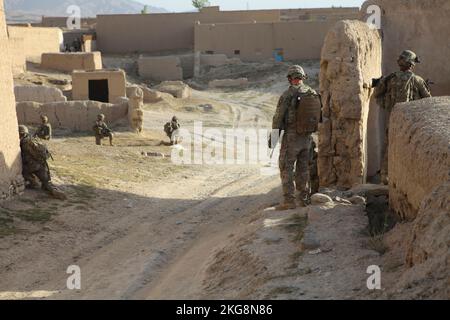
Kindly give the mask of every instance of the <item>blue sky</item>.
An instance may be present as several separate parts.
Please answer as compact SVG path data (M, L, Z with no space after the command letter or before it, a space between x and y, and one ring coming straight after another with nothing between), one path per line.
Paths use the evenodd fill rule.
M247 9L247 2L250 9L262 9L285 8L303 8L326 7L336 6L351 7L355 6L359 7L365 0L210 0L212 5L219 5L224 10L243 10ZM161 7L173 12L186 11L192 11L193 9L191 4L191 0L137 0L139 1L157 7Z

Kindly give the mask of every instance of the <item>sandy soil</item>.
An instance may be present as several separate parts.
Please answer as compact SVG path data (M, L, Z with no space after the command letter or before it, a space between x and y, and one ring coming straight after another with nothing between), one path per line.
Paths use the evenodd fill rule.
M55 159L50 164L56 182L70 198L64 202L51 199L41 192L27 190L23 196L0 205L0 299L172 299L176 298L199 299L222 298L237 299L367 299L383 297L383 292L368 291L366 284L368 266L386 264L376 247L368 245L370 238L365 231L368 220L363 206L336 203L323 207L312 207L281 213L272 208L281 199L279 176L261 175L261 165L196 166L174 165L170 160L171 148L160 144L165 138L161 127L176 113L185 127L192 128L194 121L202 121L204 125L224 128L249 127L266 128L269 124L279 95L285 88L285 64L251 71L254 66L248 66L247 73L252 81L251 87L241 91L194 91L192 98L184 100L175 99L145 106L145 133L140 137L117 128L116 147L94 146L94 138L87 134L77 135L57 130L55 139L48 143ZM67 269L71 264L81 267L81 290L67 290ZM320 243L321 251L305 249L301 244L306 235ZM317 84L318 63L307 62L313 84ZM163 153L166 158L142 156L142 151ZM197 107L203 103L214 106L210 112ZM397 273L402 267L401 260L392 270ZM215 75L229 76L217 69ZM43 79L54 75L44 74ZM24 77L21 83L31 80ZM55 76L64 79L64 75Z

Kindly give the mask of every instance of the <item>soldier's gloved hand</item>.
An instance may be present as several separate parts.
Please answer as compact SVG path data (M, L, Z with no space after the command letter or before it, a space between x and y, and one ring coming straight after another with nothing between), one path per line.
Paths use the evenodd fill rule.
M280 137L281 130L277 129L273 129L270 134L268 138L268 145L269 149L275 149L275 148L279 141Z

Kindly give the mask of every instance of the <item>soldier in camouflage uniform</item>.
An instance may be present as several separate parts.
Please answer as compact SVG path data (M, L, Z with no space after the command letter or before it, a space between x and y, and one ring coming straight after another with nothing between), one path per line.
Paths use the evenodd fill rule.
M401 54L397 62L400 68L400 70L386 77L381 78L376 86L375 95L379 105L385 110L387 115L385 139L384 144L385 149L384 154L381 172L381 179L384 184L388 184L388 157L389 135L389 121L392 110L397 103L406 102L431 97L429 86L421 77L413 73L416 63L420 63L418 56L413 52L405 49Z
M93 127L93 128L95 135L96 142L97 146L102 144L101 142L103 138L109 138L110 146L113 146L113 133L111 129L109 129L105 121L105 115L101 114L99 114L95 123Z
M43 140L50 140L52 136L52 128L50 123L49 122L48 117L43 115L41 118L42 123L37 130L34 135L34 137L37 137Z
M47 161L50 155L45 145L41 144L38 140L30 136L28 128L25 126L19 126L20 143L22 159L23 170L22 174L29 188L37 188L40 180L42 189L48 192L53 197L58 199L65 200L67 197L52 184L49 167Z
M171 121L166 123L164 127L164 130L166 134L170 139L171 143L171 145L178 144L178 137L177 132L180 128L181 126L176 116L173 116L172 120Z
M279 100L275 114L273 118L272 129L279 132L284 131L281 147L279 163L280 173L282 182L284 202L275 209L281 211L296 208L295 188L299 193L297 199L300 206L305 206L311 194L310 171L310 163L313 159L311 152L312 142L313 144L311 133L299 134L297 131L297 112L298 96L312 95L317 96L317 92L302 82L308 77L301 66L296 65L289 68L288 75L288 79L290 86L282 95Z

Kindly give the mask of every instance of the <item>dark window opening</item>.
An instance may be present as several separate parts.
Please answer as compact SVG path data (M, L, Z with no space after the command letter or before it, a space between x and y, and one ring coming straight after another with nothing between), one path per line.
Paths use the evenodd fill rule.
M214 54L214 51L206 51L206 55L207 54L211 55Z
M89 80L89 100L107 103L109 103L109 93L108 80L104 79L106 80Z
M240 50L235 50L234 53L236 55L240 55L241 51L240 53Z

